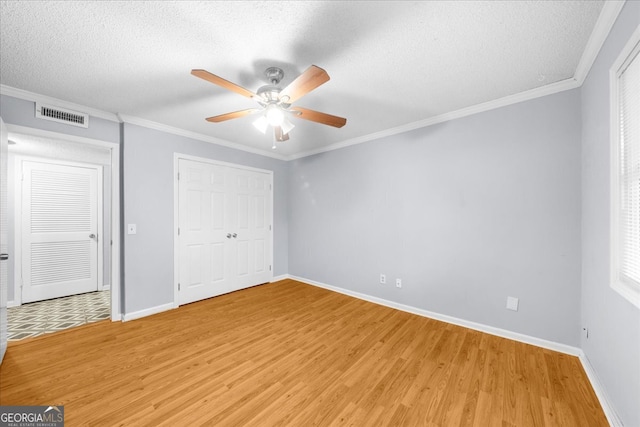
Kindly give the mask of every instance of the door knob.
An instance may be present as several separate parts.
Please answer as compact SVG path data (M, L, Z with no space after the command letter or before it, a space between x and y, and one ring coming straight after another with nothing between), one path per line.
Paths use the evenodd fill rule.
M233 238L237 238L237 233L233 233L232 237L233 235Z
M0 260L7 260L9 259L9 255L7 254L0 254Z
M229 233L225 236L229 239L232 237L231 233Z
M91 234L90 233L89 238L94 239L96 238L96 235L95 234Z

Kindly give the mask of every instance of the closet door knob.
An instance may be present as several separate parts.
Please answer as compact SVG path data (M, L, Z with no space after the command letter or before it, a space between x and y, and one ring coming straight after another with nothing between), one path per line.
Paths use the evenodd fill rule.
M233 233L232 237L233 235L233 238L237 238L237 233Z
M225 236L229 239L232 237L231 233L229 233Z

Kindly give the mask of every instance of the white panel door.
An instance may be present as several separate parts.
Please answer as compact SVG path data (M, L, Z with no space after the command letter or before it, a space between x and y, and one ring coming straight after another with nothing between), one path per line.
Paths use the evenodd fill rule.
M84 167L49 163L45 161L22 161L22 303L49 299L98 290L98 169L94 167Z
M233 178L234 187L230 193L232 204L235 208L235 215L232 223L233 233L232 245L235 256L235 289L240 289L270 281L272 276L270 268L271 258L270 250L271 246L271 175L250 170L236 169L231 169L230 173Z
M270 281L271 277L271 174L216 164L180 159L178 164L179 174L178 197L179 233L178 240L179 304L184 304Z
M227 244L228 238L226 237L229 219L226 191L228 185L224 167L179 159L179 224L180 234L179 275L180 279L179 304L185 304L229 292L230 249Z

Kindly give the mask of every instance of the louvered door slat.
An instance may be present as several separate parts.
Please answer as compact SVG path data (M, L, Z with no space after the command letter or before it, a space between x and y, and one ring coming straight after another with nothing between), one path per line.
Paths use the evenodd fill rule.
M93 168L38 162L24 161L23 169L23 302L35 301L97 290L97 241L90 235L97 235L97 170Z

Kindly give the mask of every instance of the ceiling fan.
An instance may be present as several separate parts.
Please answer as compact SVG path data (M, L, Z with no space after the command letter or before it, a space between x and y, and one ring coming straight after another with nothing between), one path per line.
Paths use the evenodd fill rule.
M274 128L274 141L285 141L289 139L288 134L294 126L287 117L295 117L339 128L346 124L345 118L291 105L305 95L328 81L330 78L325 69L312 65L286 87L282 89L278 85L284 76L283 70L277 67L270 67L264 72L270 83L259 88L255 93L227 80L201 69L193 69L190 74L246 97L251 98L258 102L260 108L251 108L206 118L210 122L217 123L257 113L261 113L257 120L252 124L264 134L269 126Z

